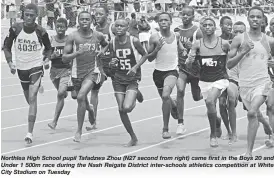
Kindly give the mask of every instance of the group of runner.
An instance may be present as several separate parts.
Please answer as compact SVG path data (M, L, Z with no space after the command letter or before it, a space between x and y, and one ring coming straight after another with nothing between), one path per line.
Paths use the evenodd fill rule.
M139 142L133 129L128 114L135 108L136 100L141 103L144 99L138 87L141 77L141 65L147 60L151 62L155 60L155 69L153 73L153 79L162 100L163 124L162 138L167 139L172 138L169 129L169 115L178 120L177 134L184 134L186 130L184 123L184 99L186 84L190 83L194 101L205 100L210 128L210 147L218 147L217 137L222 136L221 121L222 119L228 133L224 138L229 140L229 144L237 141L236 124L236 108L239 95L247 112L248 122L247 149L246 156L251 156L258 127L260 121L263 125L265 132L269 137L265 142L268 147L274 147L274 86L269 74L273 75L274 59L274 38L261 32L261 27L264 20L264 11L259 7L254 7L250 9L247 17L250 27L248 32L245 24L237 21L233 26L231 18L224 16L220 22L222 32L221 36L216 36L216 23L211 17L204 17L200 22L200 26L193 24L194 14L194 9L188 6L184 7L181 14L183 24L171 31L172 16L165 12L158 14L160 31L151 35L147 52L141 44L138 38L131 36L128 32L129 25L126 19L117 19L112 25L108 20L109 11L105 6L98 7L95 12L96 28L91 28L93 18L89 12L83 10L78 16L79 29L66 36L66 31L68 27L67 20L63 18L59 18L56 23L56 36L49 37L47 32L40 26L35 23L38 12L37 6L33 4L27 4L25 10L23 23L16 23L10 29L4 43L4 53L12 74L18 73L26 100L29 105L28 124L28 132L25 138L26 144L31 144L33 140L33 130L36 118L37 108L37 94L44 71L43 68L48 69L51 60L50 78L57 90L57 102L53 121L47 125L52 129L56 128L68 91L71 91L71 96L78 102L77 113L78 128L73 140L77 142L81 142L82 129L86 111L88 111L88 116L91 126L85 128L89 131L96 128L98 97L99 90L107 78L111 78L121 120L131 138L127 146L134 146ZM266 103L269 122L260 111L260 106ZM172 99L170 95L176 84L177 88L177 99ZM221 118L217 116L216 100L219 99L219 108ZM274 17L270 22L273 37L274 31ZM15 59L13 59L11 49L15 45ZM91 91L91 98L86 97ZM204 87L202 92L200 86Z

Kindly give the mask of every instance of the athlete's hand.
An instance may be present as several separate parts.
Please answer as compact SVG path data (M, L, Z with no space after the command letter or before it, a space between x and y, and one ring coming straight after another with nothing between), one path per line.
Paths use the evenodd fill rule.
M44 61L44 66L45 70L48 70L49 68L49 59L47 57Z
M127 75L131 76L135 76L137 71L137 67L135 66L134 66L128 71Z
M164 37L161 37L159 40L155 49L158 51L162 48L162 46L166 43Z
M191 49L192 47L192 43L189 41L188 40L185 44L185 45L187 49Z
M190 56L188 57L185 63L188 68L191 68L192 66L193 61L194 63L195 58L196 57L192 55L188 55Z
M110 68L117 68L118 66L118 62L120 61L116 58L112 58L111 62L109 64Z
M251 51L254 47L254 43L253 42L249 40L250 41L244 41L241 47L243 53L246 54Z
M60 55L58 51L54 51L51 55L51 59L58 57Z
M89 50L88 46L84 46L84 45L80 48L79 49L76 53L78 54L76 55L81 55L87 52L89 52Z
M16 73L16 66L12 63L14 62L10 62L8 63L11 73L14 74Z

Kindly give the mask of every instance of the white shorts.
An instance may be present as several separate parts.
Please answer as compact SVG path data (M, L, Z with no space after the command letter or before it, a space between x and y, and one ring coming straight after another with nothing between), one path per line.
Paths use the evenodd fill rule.
M139 34L139 38L140 42L142 42L149 41L150 35L150 33L148 32L142 32L140 33Z
M228 68L227 72L229 76L229 79L233 79L234 81L238 81L239 77L239 72L238 65L236 66L229 70Z
M266 82L268 83L264 84L254 87L240 87L240 94L242 101L247 109L249 110L252 102L255 97L258 96L263 96L267 97L268 96L270 91L272 88L272 82Z
M206 99L207 99L208 94L211 90L212 88L216 88L221 90L221 92L220 96L217 97L220 97L223 92L228 88L229 84L229 80L225 79L222 79L214 82L207 82L199 81L199 85L202 91L203 98Z

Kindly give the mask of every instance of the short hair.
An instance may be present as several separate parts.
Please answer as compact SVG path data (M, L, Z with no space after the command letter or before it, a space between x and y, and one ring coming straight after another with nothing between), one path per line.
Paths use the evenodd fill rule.
M224 21L227 19L232 21L232 19L228 16L223 16L220 20L220 25L223 25Z
M108 14L109 14L109 10L106 6L100 5L101 6L97 7L97 9L100 8L104 9L105 13Z
M62 18L58 18L56 22L57 23L61 23L65 24L66 28L68 25L67 19L60 17Z
M136 18L136 14L135 13L131 13L131 18L134 19Z
M195 12L195 11L193 7L191 6L187 6L183 7L181 12L182 14L183 9L191 9L192 11L193 16Z
M86 13L90 15L91 19L93 19L91 14L89 13L91 12L85 11L81 11L78 15L78 21L79 19L81 14L85 14Z
M254 10L258 10L262 12L263 16L265 15L264 12L262 8L258 6L253 6L253 7L249 9L248 14L248 18L249 16L251 11Z
M172 23L172 17L170 13L166 12L162 12L158 14L158 18L162 15L168 15Z
M237 25L242 25L246 27L245 23L244 23L241 21L237 21L234 25L234 26Z
M37 13L35 14L38 14L38 9L37 5L36 5L32 3L29 3L31 4L27 4L25 7L25 11L26 10L28 9L29 10L33 10Z
M213 18L212 18L208 16L209 17L204 17L201 21L202 26L203 24L206 20L208 20L212 21L215 27L216 27L216 23Z

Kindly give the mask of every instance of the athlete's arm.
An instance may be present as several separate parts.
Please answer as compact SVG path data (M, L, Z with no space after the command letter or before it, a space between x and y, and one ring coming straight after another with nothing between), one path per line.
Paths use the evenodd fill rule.
M102 45L102 49L99 53L98 56L100 56L104 54L106 54L104 53L108 50L109 46L108 47L109 44L103 35L104 34L100 34L99 37L101 47Z
M228 41L226 40L222 40L222 49L227 53L228 53L230 49L230 45Z
M45 48L44 47L44 51L43 54L45 59L49 60L52 53L52 49L50 40L48 34L45 29L40 30L42 31L41 38L43 44Z
M184 50L184 47L182 42L180 38L181 38L179 33L177 32L175 32L177 43L178 41L177 45L178 43L178 48L182 50Z
M13 43L14 39L15 41L16 35L15 30L17 30L13 27L12 26L9 30L9 34L6 37L4 41L4 44L3 49L4 53L7 63L13 62L12 61L12 54L11 50Z
M138 52L140 52L138 53L142 55L142 56L141 58L134 67L136 66L136 68L138 68L147 60L148 56L145 50L141 44L141 42L135 37L133 37L133 44Z
M16 70L16 68L12 61L12 54L11 50L13 43L14 39L15 41L16 35L15 30L17 30L13 27L12 26L9 30L9 34L7 36L4 41L4 44L3 49L6 60L9 65L11 73L14 74L15 74Z
M158 34L156 33L152 35L151 36L149 40L148 54L148 58L149 62L152 62L156 57L158 52L165 43L165 41L163 37L162 36L159 40L158 35Z
M116 58L113 47L113 39L111 39L109 45L110 55L112 59L109 64L109 67L113 69L117 69L116 68L118 65L118 61L120 61Z
M68 37L68 38L65 45L63 54L62 59L62 60L64 63L71 62L71 60L72 60L81 54L82 54L82 50L76 51L75 52L73 51L74 39L74 35L72 34L71 33Z
M201 30L200 27L197 31L196 36L196 40L203 38L203 35Z
M241 44L241 38L240 36L236 36L232 41L232 42L229 53L228 54L227 68L230 69L237 65L241 59L245 56L246 52L245 54L243 51L238 52Z
M270 38L268 39L271 51L270 53L272 57L271 56L269 61L268 59L268 65L270 68L274 68L274 38Z

